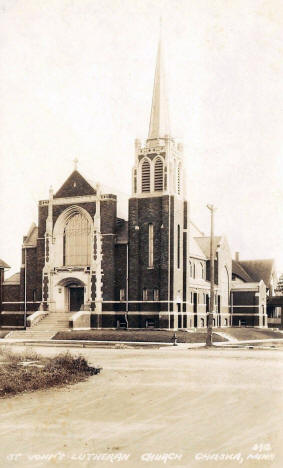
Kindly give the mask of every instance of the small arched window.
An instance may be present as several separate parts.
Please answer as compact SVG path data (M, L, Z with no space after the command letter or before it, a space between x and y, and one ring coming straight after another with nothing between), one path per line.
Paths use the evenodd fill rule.
M147 301L148 299L148 290L145 288L143 288L143 301Z
M144 160L142 164L142 192L150 192L150 163L148 160Z
M161 159L162 158L157 158L155 162L154 169L154 191L162 191L163 189L163 163Z
M153 288L153 300L155 301L159 301L159 289L155 288L154 290Z

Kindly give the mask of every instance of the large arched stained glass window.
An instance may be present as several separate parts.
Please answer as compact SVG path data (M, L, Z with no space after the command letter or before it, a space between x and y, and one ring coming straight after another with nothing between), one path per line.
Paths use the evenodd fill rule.
M91 228L89 220L82 214L79 213L72 216L68 221L65 227L64 232L64 249L63 253L65 266L86 266L90 265L91 249Z

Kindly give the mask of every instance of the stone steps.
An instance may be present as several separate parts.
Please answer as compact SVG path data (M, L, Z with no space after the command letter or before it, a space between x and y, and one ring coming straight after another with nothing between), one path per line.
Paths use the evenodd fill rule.
M50 313L38 323L32 327L25 330L18 330L10 332L5 338L10 339L47 340L51 339L58 331L65 331L69 330L69 321L73 313L57 312Z

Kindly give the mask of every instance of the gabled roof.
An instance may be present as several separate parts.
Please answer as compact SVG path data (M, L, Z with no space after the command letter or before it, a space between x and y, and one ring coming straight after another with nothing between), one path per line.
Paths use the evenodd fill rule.
M34 224L36 223L32 223L30 228L27 234L28 235L24 237L24 243L23 241L24 246L35 247L36 247L37 243L38 233L38 227Z
M0 260L0 268L3 269L7 269L11 268L8 264L1 259Z
M235 260L232 260L232 273L239 277L241 279L245 282L253 282L253 280L246 271L240 264L240 263Z
M210 257L210 236L207 237L205 236L201 237L194 237L195 240L199 246L205 256L209 259ZM220 236L215 236L214 239L214 256L216 256L216 251L221 241L222 237Z
M192 237L190 238L189 251L190 257L194 257L207 259L206 258L206 256L200 247L199 244L194 237Z
M4 281L4 285L9 284L20 284L20 272L13 274L12 276L8 278Z
M59 190L55 193L54 198L61 198L81 196L90 195L97 195L98 183L94 181L82 174L78 170L74 170L64 183ZM128 200L129 196L124 193L125 192L118 191L104 184L99 184L101 192L104 194L114 194L117 198L117 215L124 218L128 218Z
M60 198L80 196L89 195L95 195L96 191L92 184L87 180L76 170L74 170L64 183L59 190L55 193L54 198Z
M241 266L253 280L258 282L261 280L263 280L267 287L270 287L273 272L274 272L274 259L260 259L258 260L246 260L238 262Z

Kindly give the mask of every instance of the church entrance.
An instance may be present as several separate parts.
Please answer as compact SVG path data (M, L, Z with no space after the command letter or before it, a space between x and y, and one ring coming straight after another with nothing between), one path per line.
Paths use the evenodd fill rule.
M84 303L84 288L82 287L69 287L69 308L70 312L79 311L81 307Z

